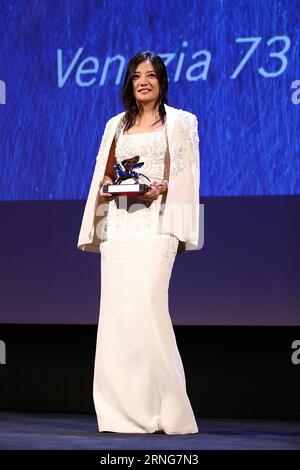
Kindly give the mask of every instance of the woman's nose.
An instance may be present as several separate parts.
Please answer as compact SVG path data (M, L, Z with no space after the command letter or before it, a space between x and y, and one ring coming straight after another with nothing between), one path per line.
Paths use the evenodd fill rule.
M146 85L148 85L148 82L145 76L144 79L142 76L139 81L139 83L141 86Z

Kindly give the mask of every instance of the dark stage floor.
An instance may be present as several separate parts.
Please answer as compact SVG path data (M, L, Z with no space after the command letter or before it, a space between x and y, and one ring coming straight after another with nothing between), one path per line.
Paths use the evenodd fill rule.
M92 415L52 413L2 412L0 414L0 449L5 450L24 449L57 450L121 450L125 449L160 450L193 450L275 450L285 450L300 449L300 421L255 420L243 419L198 419L199 434L181 435L167 435L163 433L147 434L130 434L105 432L100 434L97 429L96 417Z

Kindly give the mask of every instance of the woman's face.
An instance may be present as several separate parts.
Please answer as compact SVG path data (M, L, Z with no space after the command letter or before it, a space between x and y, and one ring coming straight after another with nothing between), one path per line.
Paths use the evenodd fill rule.
M147 104L153 102L153 106L160 93L160 89L159 82L157 77L153 66L150 61L144 61L139 63L132 77L134 96L137 102L138 102L142 105Z

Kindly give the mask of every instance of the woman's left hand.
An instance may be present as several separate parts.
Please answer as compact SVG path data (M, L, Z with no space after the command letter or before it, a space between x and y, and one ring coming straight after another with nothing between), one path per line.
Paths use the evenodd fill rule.
M162 192L162 186L160 186L158 182L154 181L151 185L151 189L142 195L136 197L138 198L136 199L147 202L152 202L158 198Z

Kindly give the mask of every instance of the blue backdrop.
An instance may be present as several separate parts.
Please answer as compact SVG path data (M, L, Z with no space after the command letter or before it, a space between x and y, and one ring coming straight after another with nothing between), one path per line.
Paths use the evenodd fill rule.
M165 60L169 77L169 105L193 112L198 116L201 159L201 194L205 196L268 195L300 194L300 155L299 151L300 107L300 75L299 24L300 0L166 0L162 2L135 1L65 0L0 0L1 15L0 34L0 153L1 159L0 200L61 199L75 199L86 198L105 121L122 110L121 89L127 63L135 53L148 48L156 52Z

